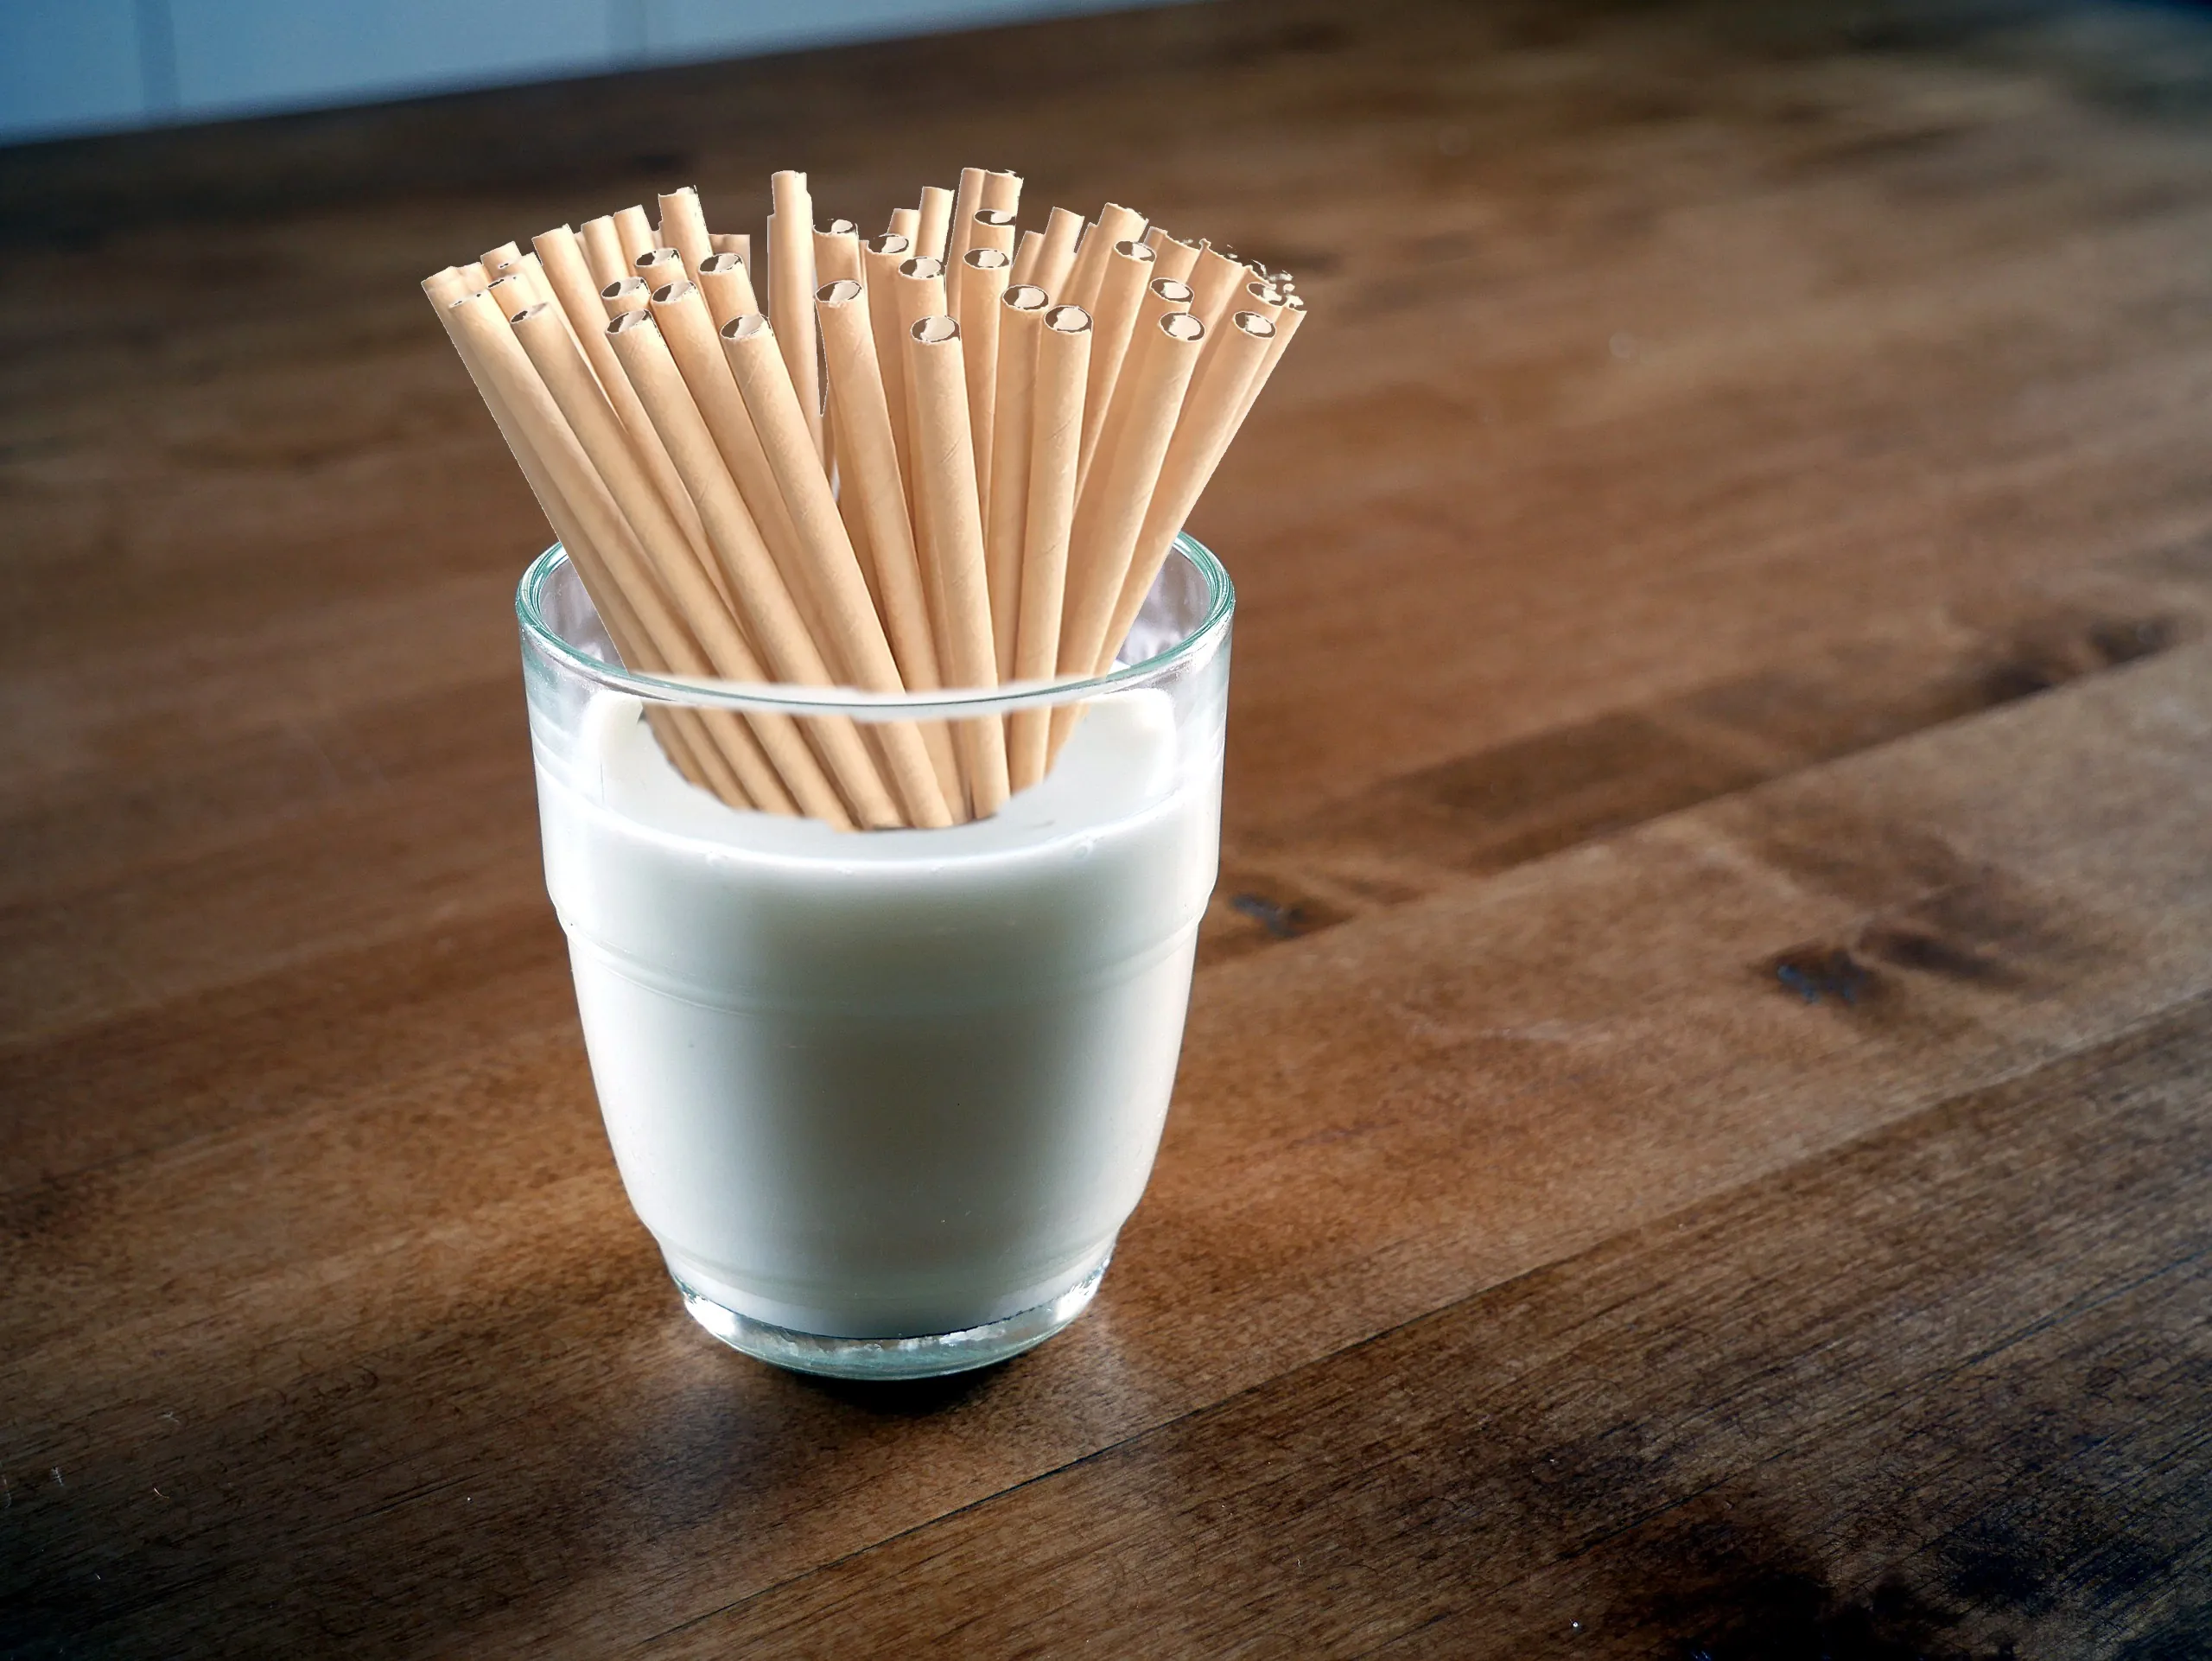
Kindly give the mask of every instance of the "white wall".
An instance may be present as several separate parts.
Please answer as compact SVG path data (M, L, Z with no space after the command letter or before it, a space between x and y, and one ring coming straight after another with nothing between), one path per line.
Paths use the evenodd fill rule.
M1173 2L1170 0L0 0L0 143L278 111L370 102L453 89L597 73L646 64L735 56Z

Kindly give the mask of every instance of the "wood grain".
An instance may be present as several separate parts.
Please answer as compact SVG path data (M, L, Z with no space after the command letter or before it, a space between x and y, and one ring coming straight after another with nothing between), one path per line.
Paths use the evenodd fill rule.
M0 1653L1050 1653L2190 1654L2212 1643L2203 1401L2204 1075L2212 1045L2212 507L2201 415L2212 385L2211 27L2191 15L2048 3L1630 7L1227 3L193 131L0 151ZM1225 850L1167 1142L1096 1308L1042 1351L984 1376L888 1391L806 1383L721 1351L683 1318L606 1155L539 865L508 595L543 530L413 283L457 254L694 181L717 228L756 229L770 169L804 165L823 207L863 220L975 162L1021 166L1034 208L1119 200L1295 270L1315 315L1197 518L1241 589Z

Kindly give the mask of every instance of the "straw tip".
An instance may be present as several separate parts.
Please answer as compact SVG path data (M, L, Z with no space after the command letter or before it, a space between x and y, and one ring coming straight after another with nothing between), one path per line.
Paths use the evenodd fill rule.
M731 320L720 332L726 340L738 341L772 336L772 329L767 316L756 312L741 315Z
M816 300L822 305L834 307L847 305L858 299L863 291L862 285L853 278L841 278L823 285L817 290Z
M939 315L920 318L912 326L911 331L913 340L925 345L938 345L957 340L960 334L959 325L948 315Z

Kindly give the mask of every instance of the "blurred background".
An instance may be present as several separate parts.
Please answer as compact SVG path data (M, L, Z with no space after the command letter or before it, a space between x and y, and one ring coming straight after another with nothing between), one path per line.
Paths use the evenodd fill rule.
M1174 0L5 0L0 6L0 144L256 114L392 100L445 92L790 50L835 42L896 37L1171 3Z

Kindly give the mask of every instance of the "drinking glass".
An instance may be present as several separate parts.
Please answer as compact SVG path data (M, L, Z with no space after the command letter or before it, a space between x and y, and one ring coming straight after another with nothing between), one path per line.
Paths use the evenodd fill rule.
M986 1365L1041 1343L1086 1308L1148 1177L1173 1085L1200 917L1215 881L1234 589L1217 558L1188 536L1178 539L1111 672L1052 686L886 696L787 684L741 686L635 673L622 666L575 572L557 544L531 565L517 599L548 888L566 934L594 1085L623 1184L696 1321L735 1349L788 1368L848 1378L915 1378ZM817 821L734 809L683 780L654 736L667 723L786 717L797 722L1037 721L1063 704L1081 711L1053 769L989 818L944 829L842 831Z

